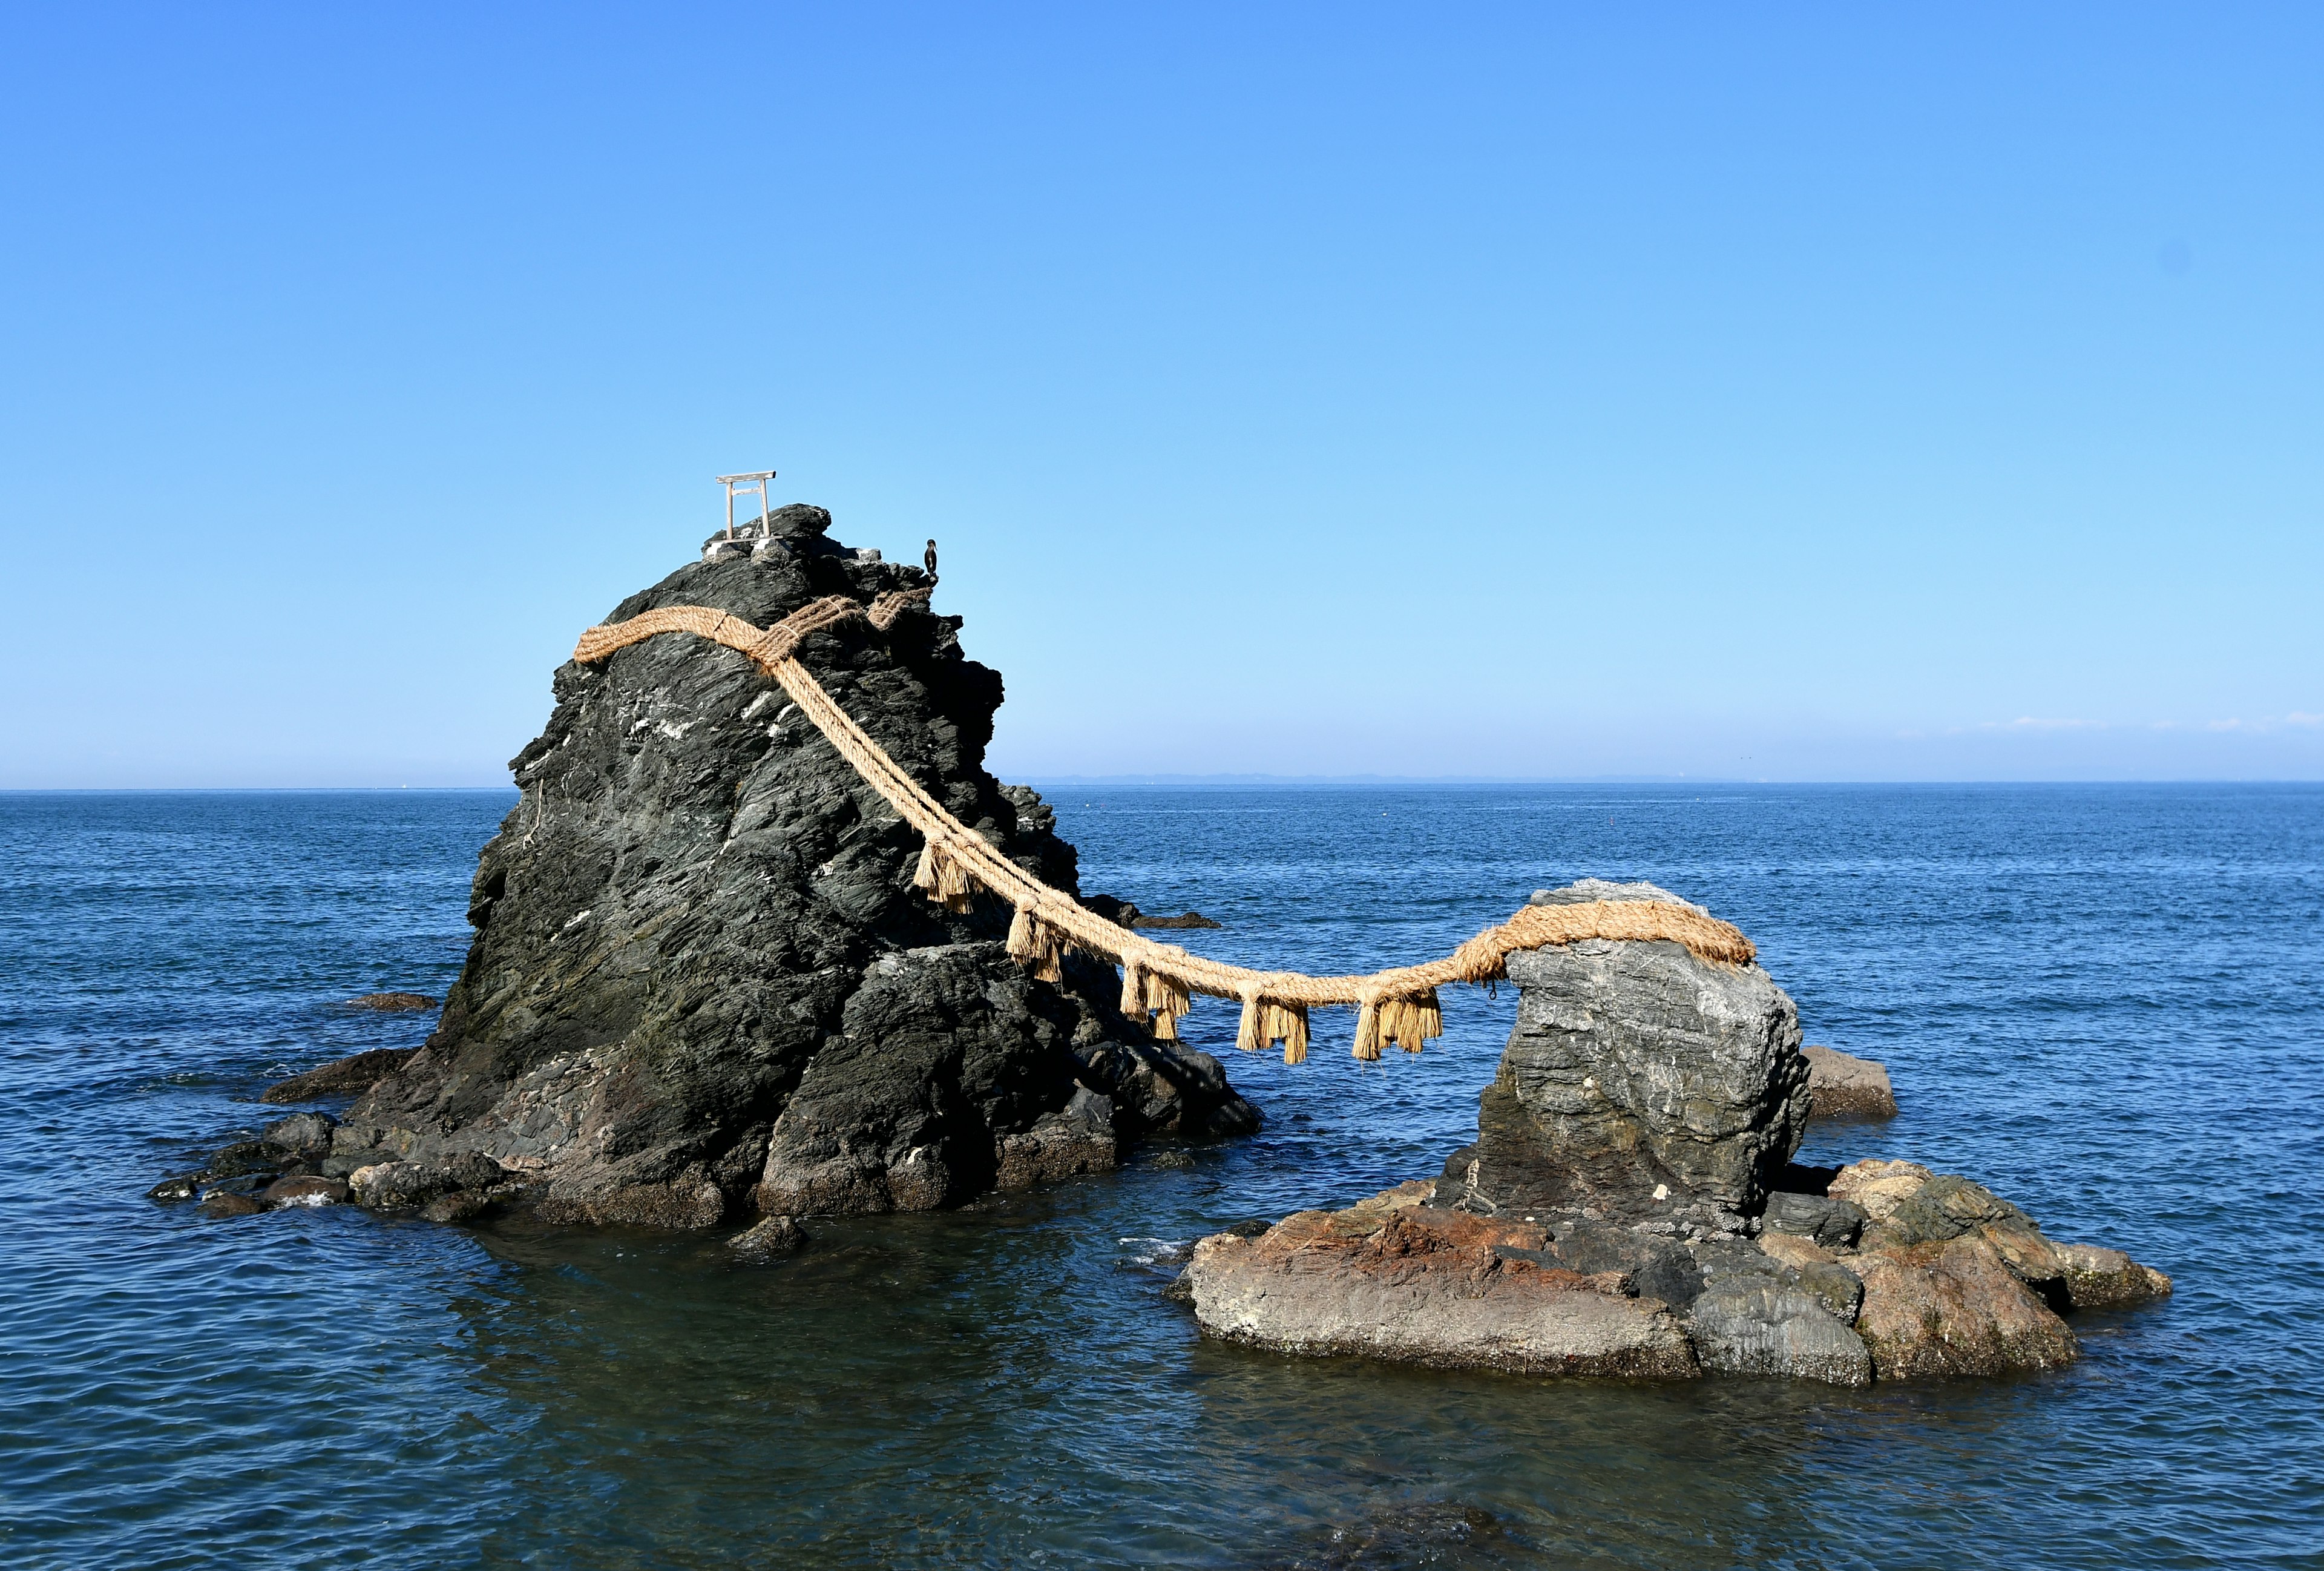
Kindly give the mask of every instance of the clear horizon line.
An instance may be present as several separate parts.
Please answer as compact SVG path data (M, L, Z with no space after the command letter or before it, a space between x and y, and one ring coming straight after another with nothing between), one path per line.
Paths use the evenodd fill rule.
M1814 787L1857 786L1934 787L2112 785L2324 786L2324 780L2313 777L2071 776L2006 779L1959 779L1855 777L1817 779L1625 773L1582 776L1462 775L1399 776L1376 774L1286 775L1258 773L1139 773L1111 775L1065 775L1033 773L1019 777L1020 782L1040 788L1080 787L1314 786L1364 787L1654 785ZM70 794L384 793L516 791L513 782L411 785L78 785L0 786L0 796ZM1004 784L1018 783L995 775Z

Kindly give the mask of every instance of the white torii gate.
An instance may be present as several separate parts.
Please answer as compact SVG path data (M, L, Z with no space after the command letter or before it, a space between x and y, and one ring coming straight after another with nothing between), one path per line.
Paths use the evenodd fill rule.
M725 487L727 520L725 534L730 541L734 538L734 503L737 493L747 494L755 491L761 498L761 517L762 521L771 514L770 502L766 483L776 476L777 470L716 476L714 480Z

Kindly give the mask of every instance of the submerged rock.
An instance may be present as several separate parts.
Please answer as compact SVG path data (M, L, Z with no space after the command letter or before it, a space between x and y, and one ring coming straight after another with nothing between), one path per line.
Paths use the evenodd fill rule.
M344 1180L315 1175L300 1175L278 1178L260 1192L256 1198L267 1207L309 1206L346 1203L350 1197L349 1185Z
M1631 1222L1662 1221L1686 1234L1731 1234L1760 1208L1803 1132L1810 1105L1795 1006L1761 967L1705 962L1678 943L1590 940L1510 955L1507 975L1521 990L1517 1021L1495 1080L1480 1097L1478 1141L1446 1175L1462 1188L1457 1205L1494 1216L1564 1215ZM1535 905L1612 900L1683 901L1653 885L1589 880L1533 896Z
M1111 1168L1120 1144L1156 1133L1205 1139L1250 1132L1259 1122L1210 1056L1155 1040L1117 1011L1114 972L1075 956L1061 985L1037 981L1006 957L1007 907L986 899L964 914L933 905L910 885L920 841L747 658L707 641L672 633L622 649L600 666L561 666L549 724L513 762L521 799L480 857L469 913L476 935L434 1033L416 1053L346 1058L272 1087L270 1102L361 1092L318 1165L366 1206L424 1211L452 1195L524 1192L546 1220L702 1228L754 1204L778 1215L924 1209L957 1205L996 1187ZM1001 680L962 653L957 620L914 610L882 633L860 620L813 635L800 652L837 702L949 810L1053 887L1076 889L1075 855L1036 792L996 782L982 764ZM926 581L922 574L832 543L824 511L795 504L613 609L610 621L675 603L715 606L764 626L825 595L872 597ZM495 1183L443 1182L452 1164L472 1159L493 1166Z
M1886 1068L1877 1062L1850 1056L1822 1046L1810 1045L1802 1049L1810 1069L1809 1083L1813 1117L1883 1119L1895 1116L1898 1110Z
M728 1241L728 1247L738 1260L756 1263L793 1253L806 1243L807 1235L793 1217L779 1215L767 1216Z
M440 1001L429 996L406 992L384 992L362 995L344 1001L343 1007L384 1012L419 1012L438 1008Z

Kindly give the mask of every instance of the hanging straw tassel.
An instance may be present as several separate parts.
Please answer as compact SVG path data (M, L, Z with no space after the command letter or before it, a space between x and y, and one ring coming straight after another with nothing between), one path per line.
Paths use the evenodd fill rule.
M1306 1006L1297 1004L1270 1003L1263 1005L1259 1031L1261 1046L1278 1040L1284 1043L1284 1061L1287 1066L1305 1062L1308 1045L1308 1024Z
M1030 906L1019 906L1014 913L1008 940L1008 953L1012 960L1030 968L1037 979L1054 984L1063 982L1062 963L1067 945L1062 934L1037 915Z
M1145 971L1135 956L1125 956L1123 962L1123 981L1119 1007L1123 1014L1143 1024L1147 1022L1148 1012L1146 1003Z
M1414 997L1385 1000L1379 1007L1379 1043L1392 1041L1408 1053L1420 1053L1426 1040L1443 1035L1442 1013L1434 990Z
M1381 1056L1379 1035L1379 1003L1376 999L1365 998L1360 1002L1355 1037L1351 1050L1352 1057L1360 1061L1378 1061Z
M1144 1005L1153 1014L1152 1030L1156 1040L1173 1041L1179 1040L1175 1021L1191 1009L1191 995L1184 984L1160 972L1148 970L1144 973Z
M1262 1003L1255 990L1248 989L1241 993L1241 1008L1236 1044L1238 1050L1247 1052L1259 1052L1267 1044L1262 1030L1262 1012L1271 1007Z
M972 910L974 884L968 870L938 839L932 837L926 841L913 880L914 886L956 915Z
M1062 964L1068 947L1064 935L1053 927L1037 918L1032 923L1038 954L1032 971L1038 980L1056 984L1063 982Z

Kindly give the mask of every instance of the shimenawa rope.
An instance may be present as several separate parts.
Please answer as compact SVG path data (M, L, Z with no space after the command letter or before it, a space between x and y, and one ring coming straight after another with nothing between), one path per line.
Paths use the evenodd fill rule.
M1008 953L1044 980L1058 982L1065 952L1077 948L1122 966L1121 1011L1168 1041L1196 994L1238 1001L1242 1011L1237 1046L1253 1052L1282 1041L1286 1064L1306 1057L1312 1006L1353 1005L1359 1012L1352 1052L1359 1059L1378 1059L1388 1043L1415 1053L1443 1030L1436 989L1449 983L1487 984L1506 977L1506 957L1513 952L1589 939L1676 941L1706 961L1742 966L1755 959L1754 946L1738 929L1690 907L1664 901L1601 901L1526 907L1437 960L1359 975L1321 977L1230 966L1122 929L1028 873L940 805L843 711L796 658L805 638L862 616L881 632L932 592L930 587L882 593L868 607L846 596L825 596L765 629L721 611L696 605L668 606L583 633L573 657L580 664L600 662L620 649L665 632L688 632L747 655L774 679L862 779L925 837L914 885L952 911L966 912L981 887L1014 906Z

